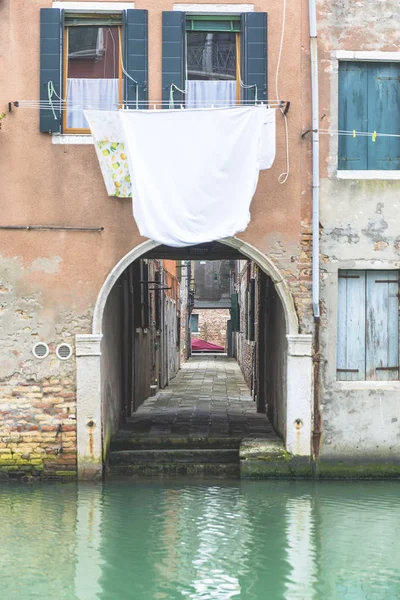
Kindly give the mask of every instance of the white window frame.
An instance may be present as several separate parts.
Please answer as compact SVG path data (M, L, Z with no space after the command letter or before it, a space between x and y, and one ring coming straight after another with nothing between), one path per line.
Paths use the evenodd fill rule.
M400 52L364 51L355 51L339 50L332 53L331 58L331 108L330 129L334 132L338 131L338 124L339 116L338 112L339 102L339 62L349 61L372 62L400 62ZM338 133L332 133L330 136L330 145L328 169L329 177L346 180L400 180L400 170L395 171L385 170L338 170Z
M51 7L71 11L76 11L82 13L118 13L128 9L135 9L135 2L84 2L54 1ZM64 134L58 133L52 133L52 144L59 145L94 145L93 135L89 134L74 134L68 133Z

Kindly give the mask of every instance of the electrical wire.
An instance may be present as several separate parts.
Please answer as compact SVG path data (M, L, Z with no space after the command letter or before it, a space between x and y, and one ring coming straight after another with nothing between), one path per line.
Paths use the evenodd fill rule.
M280 44L278 56L275 80L275 89L276 97L279 101L280 96L279 93L279 73L281 61L284 40L286 20L286 8L287 0L283 0L283 9L282 26ZM289 142L289 138L288 123L287 116L282 107L279 108L284 119L285 131L286 155L286 171L280 174L277 181L281 184L285 184L288 179L290 172L290 163Z

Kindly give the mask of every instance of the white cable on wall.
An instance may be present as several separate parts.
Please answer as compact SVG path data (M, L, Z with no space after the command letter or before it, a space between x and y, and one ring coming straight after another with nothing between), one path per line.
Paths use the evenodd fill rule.
M282 27L279 51L276 71L275 82L275 86L276 98L279 102L280 97L279 92L279 73L282 54L285 31L286 17L286 8L287 0L283 0L283 10ZM280 184L284 184L288 179L290 172L290 164L289 143L289 139L288 124L287 117L283 109L280 107L281 114L284 118L285 130L286 156L286 171L280 174L278 180Z

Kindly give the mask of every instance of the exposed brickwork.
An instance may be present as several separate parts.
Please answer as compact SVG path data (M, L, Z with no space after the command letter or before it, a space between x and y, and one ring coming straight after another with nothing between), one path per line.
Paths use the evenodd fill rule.
M75 383L72 378L59 378L52 377L39 381L13 381L0 390L0 474L7 477L30 477L34 476L63 477L75 476L76 470L76 396Z
M217 344L226 348L226 334L227 322L230 317L230 313L229 309L194 309L192 313L194 315L199 315L199 332L197 337L206 341Z

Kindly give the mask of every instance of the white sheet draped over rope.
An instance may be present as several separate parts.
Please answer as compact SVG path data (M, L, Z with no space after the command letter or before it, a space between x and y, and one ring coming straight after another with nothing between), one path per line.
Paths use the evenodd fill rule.
M271 167L275 156L275 111L262 106L215 109L178 110L84 111L95 139L96 148L108 191L112 187L110 178L121 166L120 155L127 156L129 186L132 181L133 213L141 235L170 246L181 247L228 237L246 229L250 219L249 207L256 188L260 169ZM112 145L123 144L114 152L117 156L111 163ZM103 153L101 143L111 152ZM112 138L122 136L122 140Z

